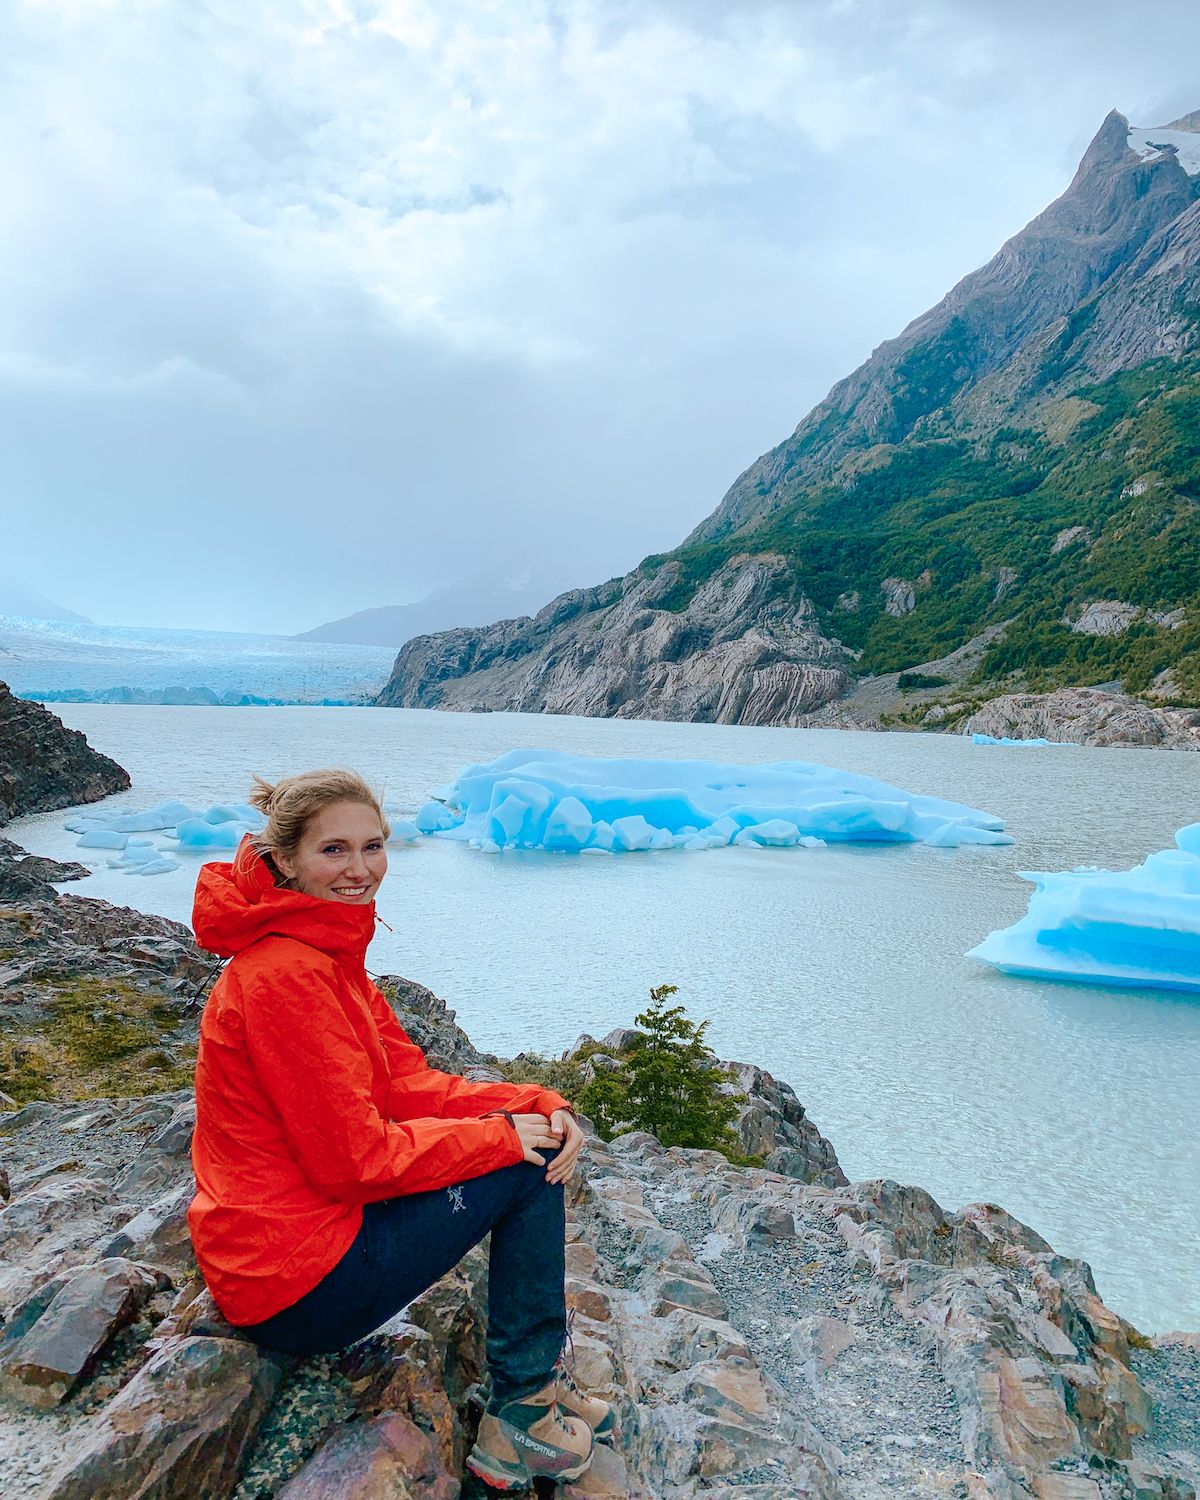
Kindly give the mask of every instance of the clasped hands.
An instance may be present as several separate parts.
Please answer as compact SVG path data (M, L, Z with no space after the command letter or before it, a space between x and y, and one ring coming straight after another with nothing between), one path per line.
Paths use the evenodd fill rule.
M545 1115L532 1113L514 1113L512 1119L524 1150L524 1160L537 1165L545 1165L545 1158L540 1152L558 1150L558 1154L546 1173L547 1182L563 1183L572 1176L584 1142L583 1132L569 1111L560 1109L554 1111L548 1120Z

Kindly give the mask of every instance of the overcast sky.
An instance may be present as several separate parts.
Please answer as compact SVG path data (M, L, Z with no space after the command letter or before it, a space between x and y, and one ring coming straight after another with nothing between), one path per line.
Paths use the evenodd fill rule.
M680 541L758 454L785 436L831 384L982 261L1062 190L1109 108L1154 125L1200 106L1200 3L1054 0L674 0L363 0L209 0L15 0L0 23L0 451L4 460L0 568L97 621L294 632L362 607L410 600L435 586L531 555L578 583L598 581Z

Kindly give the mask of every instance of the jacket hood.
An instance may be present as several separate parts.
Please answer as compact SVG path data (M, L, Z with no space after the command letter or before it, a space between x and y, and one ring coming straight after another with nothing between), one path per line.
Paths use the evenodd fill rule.
M375 904L357 905L322 899L276 885L271 870L246 835L242 840L231 863L204 863L197 880L193 912L193 928L199 945L222 957L232 957L270 934L299 940L339 962L361 966L375 927Z

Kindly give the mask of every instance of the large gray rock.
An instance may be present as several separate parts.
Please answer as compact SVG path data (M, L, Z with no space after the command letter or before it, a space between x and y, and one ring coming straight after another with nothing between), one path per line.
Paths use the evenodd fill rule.
M117 1233L103 1245L102 1253L107 1256L125 1256L159 1269L176 1280L196 1272L196 1262L186 1215L196 1188L189 1171L186 1178L144 1207L118 1229Z
M183 1496L225 1500L235 1486L247 1449L279 1386L280 1367L246 1341L187 1337L163 1346L99 1415L80 1448L46 1486L42 1500L180 1500Z
M109 758L90 748L81 732L66 729L58 718L41 705L13 697L6 683L0 682L0 824L20 815L95 801L131 786L128 773Z
M338 1429L299 1472L278 1491L278 1500L458 1500L460 1485L443 1466L434 1443L410 1418L393 1410Z
M1155 708L1117 692L1085 688L1063 688L1051 693L1006 695L991 700L965 722L964 732L1028 739L1045 738L1054 741L1124 748L1151 747L1181 750L1200 750L1200 710Z
M846 1183L833 1146L813 1124L792 1087L754 1064L733 1061L722 1064L733 1076L726 1090L745 1096L735 1127L743 1151L748 1155L762 1155L766 1168L804 1181L834 1186Z
M455 1013L441 998L419 983L397 975L381 975L377 983L409 1038L422 1049L430 1066L448 1072L464 1072L467 1068L481 1063L482 1059L466 1034L456 1023Z
M15 1195L0 1216L0 1316L6 1314L59 1271L91 1260L89 1249L106 1229L110 1229L122 1210L108 1185L95 1178L56 1175Z
M29 1406L50 1407L60 1404L89 1370L110 1341L167 1282L167 1278L123 1259L109 1258L82 1268L68 1278L20 1338L0 1344L0 1391Z
M180 1191L183 1181L190 1179L191 1143L195 1125L196 1109L194 1097L190 1097L179 1105L169 1120L154 1133L129 1167L116 1181L115 1190L125 1199L159 1198L168 1187Z

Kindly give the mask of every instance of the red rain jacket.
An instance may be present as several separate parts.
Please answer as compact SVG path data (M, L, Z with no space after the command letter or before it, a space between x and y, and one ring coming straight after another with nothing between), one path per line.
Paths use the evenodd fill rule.
M364 954L374 931L375 907L337 903L277 887L266 864L244 839L233 862L203 865L198 879L193 924L200 945L232 960L216 984L203 1012L196 1072L196 1126L192 1150L197 1189L187 1217L201 1271L219 1307L233 1325L255 1324L289 1306L314 1287L348 1250L362 1223L362 1204L455 1184L524 1159L516 1131L503 1117L477 1118L492 1109L546 1114L568 1106L560 1095L533 1085L475 1083L429 1068L364 970Z

